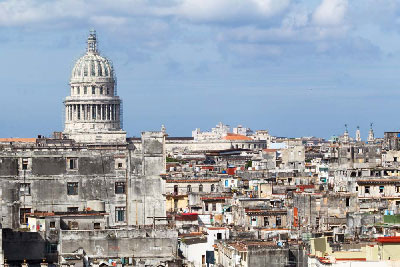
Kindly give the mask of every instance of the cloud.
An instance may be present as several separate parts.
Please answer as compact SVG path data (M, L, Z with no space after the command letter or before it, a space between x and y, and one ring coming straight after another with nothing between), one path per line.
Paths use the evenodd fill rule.
M347 0L323 0L321 4L317 7L313 15L313 19L316 24L322 26L334 26L342 24L347 10L348 8L348 4Z
M225 22L234 20L245 21L251 21L267 19L278 14L287 8L290 4L290 0L281 0L279 1L271 0L196 0L184 0L175 10L175 16L186 18L192 21L199 22Z

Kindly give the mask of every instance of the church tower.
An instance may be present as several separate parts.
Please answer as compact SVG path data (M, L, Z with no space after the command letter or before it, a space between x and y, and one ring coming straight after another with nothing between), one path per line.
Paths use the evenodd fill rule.
M372 127L373 125L373 123L371 123L370 126L369 134L368 136L368 140L367 138L368 143L374 143L375 139L374 136L374 132Z
M343 137L343 143L349 143L350 139L349 141L349 135L347 127L347 124L345 124L345 131Z
M359 126L357 126L356 135L356 142L361 142L361 137L360 130Z
M87 41L87 49L85 55L76 61L75 65L72 71L70 82L70 96L67 96L64 102L65 108L65 128L63 133L66 137L82 143L126 143L126 133L122 129L121 115L122 111L122 100L117 96L114 70L112 64L107 58L100 56L97 46L97 37L95 31L91 31Z

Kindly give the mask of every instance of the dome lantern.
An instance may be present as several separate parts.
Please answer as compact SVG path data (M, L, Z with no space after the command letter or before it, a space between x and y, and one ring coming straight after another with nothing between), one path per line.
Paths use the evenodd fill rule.
M97 43L96 32L95 30L91 30L88 38L87 45L87 52L90 53L97 53Z

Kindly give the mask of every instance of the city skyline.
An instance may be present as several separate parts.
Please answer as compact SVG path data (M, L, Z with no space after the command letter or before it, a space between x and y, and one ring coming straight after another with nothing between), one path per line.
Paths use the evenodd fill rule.
M152 3L121 1L115 6L104 4L85 11L91 5L85 1L60 2L18 1L5 1L0 4L2 41L0 53L3 59L1 81L3 85L0 122L0 137L34 137L38 134L50 135L52 131L63 131L63 101L69 90L68 83L74 61L82 55L82 45L89 29L94 28L98 31L101 53L113 60L118 80L118 93L124 101L124 128L130 136L138 136L143 130L158 130L163 123L171 136L189 136L194 128L209 129L220 121L233 126L241 124L254 130L267 129L275 136L315 136L327 138L343 133L345 122L349 125L350 135L354 136L356 127L360 126L362 138L366 139L371 121L377 137L382 137L384 131L398 130L387 115L396 112L396 90L399 35L396 27L400 4L393 1L351 1L336 0L324 1L281 1L277 4L270 1L254 1L237 1L238 7L233 7L226 1L205 1L201 8L195 8L196 1ZM55 11L51 14L44 14L50 9Z

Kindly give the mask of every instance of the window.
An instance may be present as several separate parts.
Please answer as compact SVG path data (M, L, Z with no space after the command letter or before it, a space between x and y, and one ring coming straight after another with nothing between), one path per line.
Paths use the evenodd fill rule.
M213 183L211 186L211 192L214 192L215 190L215 185Z
M94 229L100 229L100 223L94 223Z
M98 76L102 76L102 66L98 61L97 67L98 65Z
M379 186L379 192L382 193L384 192L384 186Z
M110 93L110 92L109 88L106 88L107 94L108 96Z
M350 205L350 198L348 197L346 197L346 207L349 207Z
M201 183L199 186L199 192L203 192L203 185Z
M116 222L121 222L125 221L125 207L116 207L115 210L115 216L116 216L115 218Z
M125 194L125 182L115 182L115 194Z
M23 170L27 170L28 168L28 159L22 159L22 168Z
M20 185L19 192L20 190L20 194L21 196L26 195L31 195L31 190L30 183L21 183Z
M31 209L29 208L20 208L20 224L27 224L28 220L28 217L27 219L26 214L31 212Z
M355 189L356 192L358 192L358 186L356 186Z
M78 87L80 86L76 87L77 95L80 95L80 87Z
M174 194L178 194L178 185L174 185Z
M77 213L78 211L78 207L67 207L67 212L73 213Z
M77 158L67 158L67 163L68 169L72 170L77 169Z
M370 186L365 186L365 193L368 194L370 193Z
M187 191L188 193L191 192L191 185L188 185L187 187Z
M55 228L55 221L50 221L49 226L51 228Z
M100 87L100 94L103 94L103 87Z
M212 210L215 211L216 211L216 203L212 203Z
M95 93L95 86L92 86L92 95L95 95L96 91Z
M396 186L396 193L400 193L400 186Z
M79 230L79 225L77 221L68 221L68 228L71 230Z
M86 96L87 92L87 88L88 87L84 86L84 93Z
M118 169L122 169L123 165L121 162L119 163L118 164Z
M393 161L396 162L397 162L397 157L393 157Z
M78 182L68 182L67 185L67 194L70 195L78 195Z
M269 226L269 218L268 217L264 217L264 226Z
M84 76L88 76L88 65L86 61L84 64Z
M91 76L95 76L95 64L93 60L90 61Z
M222 233L217 233L217 240L221 240L222 238Z
M281 218L282 217L278 216L276 218L276 226L281 226Z
M209 211L209 204L207 203L205 203L205 211Z

